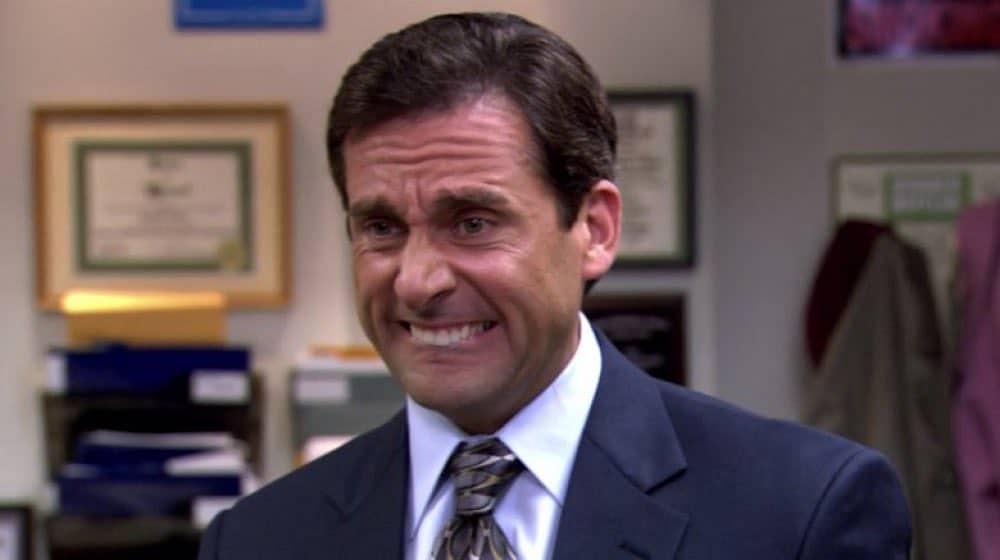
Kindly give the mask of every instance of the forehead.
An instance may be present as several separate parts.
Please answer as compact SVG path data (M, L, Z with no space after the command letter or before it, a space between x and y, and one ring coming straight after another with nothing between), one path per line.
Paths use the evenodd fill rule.
M542 177L538 153L531 129L519 110L502 96L488 95L461 104L451 109L392 119L362 132L352 132L347 136L344 146L346 185L349 200L369 190L373 185L392 179L420 180L426 182L466 178L470 175L498 175L523 172Z

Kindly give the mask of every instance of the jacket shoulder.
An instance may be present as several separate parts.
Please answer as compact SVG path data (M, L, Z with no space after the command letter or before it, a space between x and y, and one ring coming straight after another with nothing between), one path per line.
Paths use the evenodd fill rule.
M359 504L380 485L381 477L394 461L403 460L398 454L406 451L405 415L399 413L387 423L355 438L343 446L269 483L241 500L229 510L217 516L207 531L202 547L202 558L262 558L281 557L280 551L295 541L331 533L340 525L347 512Z
M879 453L848 439L795 422L762 416L713 397L667 383L658 383L659 391L689 462L695 464L703 462L716 464L757 465L766 472L778 473L808 469L815 473L818 480L844 462L857 455L881 458Z
M909 511L895 470L881 453L847 439L794 422L763 417L714 398L668 384L659 384L659 390L685 454L688 469L672 490L674 499L693 513L690 534L710 543L711 535L724 528L736 542L747 542L746 548L772 546L768 554L778 550L789 557L828 558L905 558L910 538ZM864 555L849 546L851 541L865 542ZM767 535L771 542L759 541L760 535Z
M401 412L385 424L354 438L339 448L275 480L237 503L236 509L253 509L284 504L292 505L315 499L324 494L323 489L345 496L349 501L354 497L351 492L359 490L358 481L370 480L373 466L387 463L394 454L405 448L405 420Z

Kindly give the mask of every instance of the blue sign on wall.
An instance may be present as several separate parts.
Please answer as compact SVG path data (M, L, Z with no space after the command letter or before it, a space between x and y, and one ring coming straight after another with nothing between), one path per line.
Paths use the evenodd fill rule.
M324 0L174 0L175 24L178 28L321 28L324 21Z

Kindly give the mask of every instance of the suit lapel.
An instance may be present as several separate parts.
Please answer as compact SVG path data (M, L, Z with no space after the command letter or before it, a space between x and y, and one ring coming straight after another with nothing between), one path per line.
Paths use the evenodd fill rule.
M385 434L372 442L370 449L371 457L364 461L357 461L357 470L349 476L335 482L327 493L328 503L341 517L332 530L331 541L337 544L337 550L328 550L324 558L352 558L395 559L404 557L403 539L407 506L407 491L409 468L405 415L401 412L387 425Z
M601 378L578 451L558 530L554 559L631 557L667 560L674 557L688 522L688 515L656 500L651 495L685 470L686 462L668 414L652 379L637 370L598 332L603 360Z

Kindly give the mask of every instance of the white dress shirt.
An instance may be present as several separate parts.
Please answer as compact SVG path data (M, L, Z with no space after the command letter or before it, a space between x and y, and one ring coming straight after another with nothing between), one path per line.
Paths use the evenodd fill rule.
M588 320L580 313L580 343L568 365L546 389L512 418L495 435L525 464L525 471L517 477L494 511L494 517L520 558L530 560L551 559L560 517L579 442L598 384L601 361L600 350ZM411 472L405 546L407 560L429 560L436 540L454 512L454 486L450 478L439 484L441 473L456 445L462 441L477 441L491 436L469 436L442 415L407 398L407 411Z

